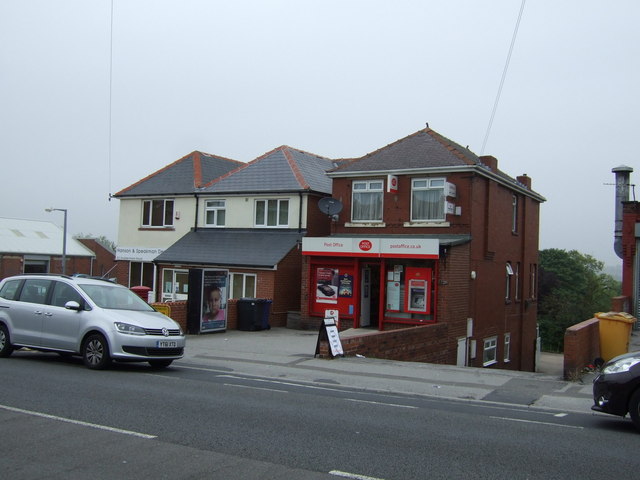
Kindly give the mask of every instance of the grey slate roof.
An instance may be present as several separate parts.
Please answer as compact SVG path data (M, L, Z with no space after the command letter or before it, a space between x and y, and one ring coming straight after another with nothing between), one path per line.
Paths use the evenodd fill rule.
M227 266L254 268L273 268L300 242L305 233L294 230L260 229L229 229L204 228L192 230L153 260L158 263Z
M166 195L191 194L205 184L235 169L240 165L244 165L242 162L200 152L195 151L157 171L115 194L115 197Z
M326 172L335 166L333 160L286 146L281 146L242 166L219 179L214 180L200 191L210 193L267 192L312 191L327 194L331 194L331 180L327 177Z
M336 173L376 171L388 171L435 167L451 167L482 164L481 159L471 151L465 148L430 129L426 128L357 159L344 163L332 171Z

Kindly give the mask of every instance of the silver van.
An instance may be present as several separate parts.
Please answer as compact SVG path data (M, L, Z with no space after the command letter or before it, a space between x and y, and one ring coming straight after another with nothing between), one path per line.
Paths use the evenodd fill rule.
M113 360L127 362L148 362L152 367L161 368L169 366L173 360L183 357L185 337L179 325L168 317L160 313L127 288L107 280L73 276L48 274L50 275L22 275L5 278L0 284L0 357L8 357L14 350L25 347L42 351L54 351L64 355L80 355L87 367L93 369L105 369Z

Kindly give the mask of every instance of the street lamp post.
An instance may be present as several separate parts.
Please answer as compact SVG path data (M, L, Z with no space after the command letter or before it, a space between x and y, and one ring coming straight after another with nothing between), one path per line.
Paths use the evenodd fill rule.
M62 259L62 275L66 274L66 249L67 227L67 209L50 208L46 208L45 211L50 212L56 211L60 211L64 213L63 236Z

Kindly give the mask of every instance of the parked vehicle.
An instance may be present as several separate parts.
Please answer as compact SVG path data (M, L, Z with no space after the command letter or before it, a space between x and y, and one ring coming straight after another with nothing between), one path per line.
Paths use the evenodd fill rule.
M629 414L636 428L640 431L640 352L631 352L614 358L604 364L600 374L593 380L593 390L594 404L592 410L613 415L624 416Z
M152 367L163 368L184 355L185 337L179 325L168 317L160 313L128 289L111 281L92 278L50 274L46 275L23 275L5 278L0 284L0 357L9 357L14 350L25 347L41 351L53 351L65 355L80 355L87 367L93 369L105 369L112 361L129 362L148 362Z

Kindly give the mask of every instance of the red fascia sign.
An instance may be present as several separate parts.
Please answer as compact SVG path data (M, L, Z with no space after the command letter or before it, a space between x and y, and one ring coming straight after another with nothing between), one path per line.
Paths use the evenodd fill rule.
M393 238L372 238L362 237L358 238L332 237L303 237L302 253L306 255L384 258L414 258L439 259L439 243L437 239Z

